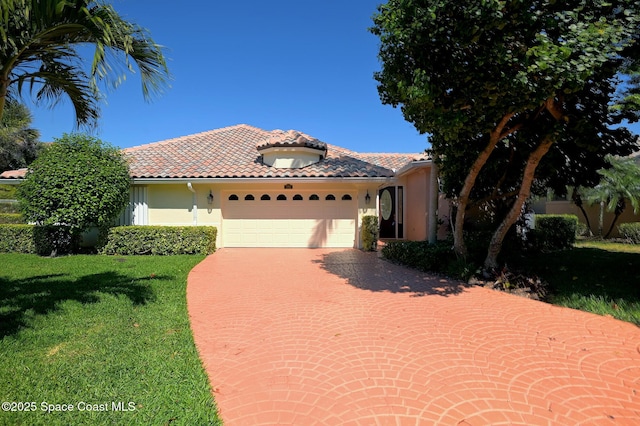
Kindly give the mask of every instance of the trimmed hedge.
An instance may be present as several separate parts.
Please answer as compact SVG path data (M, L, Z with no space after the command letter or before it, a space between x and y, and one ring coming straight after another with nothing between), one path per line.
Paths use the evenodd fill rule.
M376 251L377 247L378 233L378 216L368 215L362 217L361 233L362 237L363 246L363 250L368 251Z
M0 224L21 224L25 223L25 222L21 214L17 213L0 213Z
M382 250L382 254L385 258L398 263L424 271L439 272L447 272L450 265L456 258L450 241L441 241L431 244L426 241L393 241L386 244Z
M108 231L106 242L100 251L102 254L113 255L164 255L187 254L212 254L216 248L217 228L210 226L183 226L179 227L169 226L121 226L112 228Z
M0 252L5 253L13 252L16 253L27 253L31 254L36 253L35 236L35 226L26 224L4 224L0 226Z
M535 228L531 231L532 243L534 249L544 251L564 250L573 246L576 240L576 232L578 228L578 217L574 215L563 215L541 214L535 216Z
M79 246L79 235L73 235L67 227L59 226L39 226L27 224L0 224L0 252L6 252L38 254L42 256L48 256L54 254L63 254L76 252ZM54 241L57 241L57 248L54 252Z
M0 198L0 213L20 213L20 209L19 204L17 201L9 200L1 200Z
M640 222L634 222L632 223L625 223L618 226L619 231L622 237L626 239L633 244L640 244Z

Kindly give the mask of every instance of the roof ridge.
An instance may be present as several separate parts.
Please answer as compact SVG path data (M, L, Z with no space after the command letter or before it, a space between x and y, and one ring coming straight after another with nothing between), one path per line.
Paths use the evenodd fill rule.
M196 136L211 135L238 128L238 129L243 128L251 130L256 130L260 132L264 132L265 134L269 134L272 132L257 127L242 123L239 124L228 126L221 128L204 131L181 136L164 140L146 143L144 144L126 148L123 149L124 152L128 152L135 151L153 146L159 146L170 143L174 143L182 140L189 139Z

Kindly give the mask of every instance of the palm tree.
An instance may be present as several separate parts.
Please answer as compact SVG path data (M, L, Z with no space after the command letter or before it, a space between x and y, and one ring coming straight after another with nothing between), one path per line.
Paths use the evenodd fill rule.
M597 186L586 191L586 198L592 204L596 202L600 203L599 234L602 235L603 227L603 221L605 206L608 211L614 211L614 218L604 238L608 237L612 231L619 217L625 209L627 201L631 203L635 214L640 208L640 167L635 162L633 158L621 158L608 155L606 160L611 164L611 168L598 170L598 172L602 177L600 182Z
M100 91L97 82L102 82L115 87L124 80L124 69L134 72L134 63L141 74L143 96L148 100L153 93L159 93L167 82L169 75L161 48L150 37L146 30L122 18L110 5L94 0L0 0L0 120L7 100L21 94L25 85L34 94L37 102L47 101L52 107L65 95L69 98L74 108L78 126L95 124L99 114ZM77 48L91 44L95 49L90 67L85 63Z

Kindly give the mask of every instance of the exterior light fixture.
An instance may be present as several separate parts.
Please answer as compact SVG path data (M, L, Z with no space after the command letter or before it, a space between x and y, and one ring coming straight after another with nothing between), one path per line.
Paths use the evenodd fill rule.
M368 189L365 197L365 204L370 204L371 198L371 196L369 194Z
M208 196L207 195L207 200L208 204L213 204L214 196L211 190L210 189Z

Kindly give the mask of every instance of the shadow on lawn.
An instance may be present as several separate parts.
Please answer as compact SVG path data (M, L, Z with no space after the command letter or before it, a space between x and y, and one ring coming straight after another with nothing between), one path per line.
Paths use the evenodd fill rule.
M30 277L25 279L9 280L0 277L0 338L17 333L22 328L28 326L27 319L31 314L44 315L56 311L59 307L60 303L66 301L77 301L84 304L90 304L99 302L101 294L107 294L128 297L134 305L142 305L153 300L154 294L149 284L144 282L153 279L162 279L162 277L149 277L134 279L128 276L112 272L108 272L83 276L78 279L69 277L65 274L46 275Z
M416 297L431 295L448 296L462 293L470 286L462 282L433 275L398 265L378 258L378 254L374 252L363 252L359 250L352 249L343 251L327 253L322 255L322 259L315 262L320 264L321 268L331 273L347 280L349 284L357 288L376 292L411 293Z
M541 254L521 259L517 262L527 270L536 274L549 282L554 297L570 297L576 294L586 296L599 296L615 299L621 298L627 301L636 303L640 301L640 254L634 253L619 252L587 247L580 247L565 251Z

